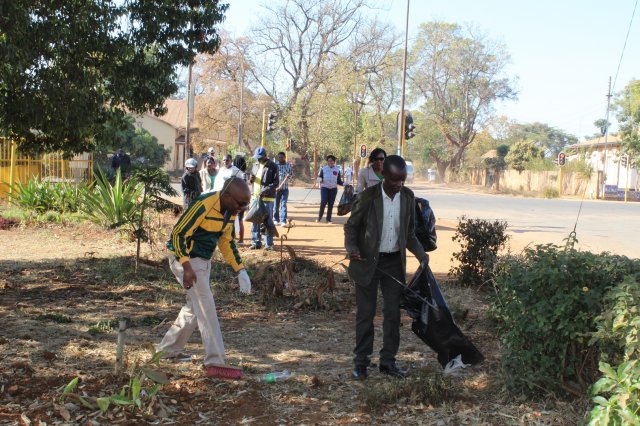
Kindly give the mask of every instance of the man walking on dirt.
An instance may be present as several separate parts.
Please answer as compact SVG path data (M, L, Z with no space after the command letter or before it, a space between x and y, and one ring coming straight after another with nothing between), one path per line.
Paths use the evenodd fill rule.
M405 283L406 259L406 248L410 251L421 261L426 258L426 253L415 235L414 227L415 219L415 204L413 191L403 186L407 175L406 162L398 155L387 156L382 169L383 181L364 190L357 197L350 217L344 227L345 237L345 247L350 260L348 271L350 277L356 284L356 345L354 351L354 369L351 376L355 379L367 379L374 340L374 328L373 321L376 311L376 300L379 285L383 296L383 345L380 351L379 369L381 373L400 378L406 377L407 371L397 367L395 358L399 345L400 303L403 287L392 279Z
M267 150L263 147L258 147L255 151L253 158L257 160L253 167L251 174L250 181L253 185L253 197L257 199L261 199L265 206L267 211L267 217L264 222L265 244L267 250L273 250L273 239L275 228L273 213L276 190L279 184L278 169L277 165L267 157ZM261 224L252 224L252 240L251 249L259 249L262 247Z
M235 217L238 213L247 209L251 196L250 189L244 180L239 178L230 178L225 184L221 191L202 194L192 202L173 228L167 247L170 252L170 267L176 278L186 291L186 303L182 308L177 318L156 349L166 352L166 357L180 357L186 343L196 327L200 330L205 353L204 362L205 368L217 364L224 364L224 346L214 300L210 285L211 259L217 245L225 261L237 272L241 292L248 294L251 290L251 281L243 265L235 244L233 230Z

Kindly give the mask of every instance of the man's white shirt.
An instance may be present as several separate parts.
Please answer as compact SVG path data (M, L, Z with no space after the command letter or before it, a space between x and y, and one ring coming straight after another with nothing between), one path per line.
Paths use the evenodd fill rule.
M400 230L400 198L401 194L399 191L392 200L381 187L383 206L383 222L379 252L386 253L396 252L400 249L398 241L398 238Z

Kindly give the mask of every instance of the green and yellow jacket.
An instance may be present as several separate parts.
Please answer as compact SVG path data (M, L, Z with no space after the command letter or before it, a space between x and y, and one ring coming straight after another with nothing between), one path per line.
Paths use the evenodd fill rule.
M235 243L234 224L235 216L221 213L220 196L219 192L204 193L196 198L182 215L174 227L167 245L168 250L174 254L180 263L184 263L194 257L209 259L213 256L214 251L217 245L226 262L237 272L244 268Z

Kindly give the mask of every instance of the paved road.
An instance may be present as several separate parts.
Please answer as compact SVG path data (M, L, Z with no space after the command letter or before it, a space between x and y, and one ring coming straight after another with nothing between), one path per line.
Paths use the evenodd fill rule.
M518 234L522 246L529 242L561 244L573 229L577 219L576 229L578 245L581 249L597 252L607 251L632 257L640 257L640 203L626 203L608 201L586 200L581 204L581 200L571 199L549 199L527 198L471 192L439 185L416 184L410 186L417 195L428 199L438 219L455 221L462 216L492 220L498 219L507 221L509 233ZM291 187L289 202L308 205L319 205L320 197L319 190ZM522 248L516 245L515 249ZM341 193L339 189L338 200Z
M577 223L576 229L578 245L581 249L598 252L608 251L633 257L640 257L640 203L626 203L607 201L587 200L583 202L579 217L581 200L569 199L548 199L528 198L470 192L451 188L441 185L409 185L417 195L428 199L438 219L456 220L463 215L474 218L507 220L509 233L522 234L520 239L528 242L561 244ZM290 192L290 203L319 204L319 190L315 189L292 188Z

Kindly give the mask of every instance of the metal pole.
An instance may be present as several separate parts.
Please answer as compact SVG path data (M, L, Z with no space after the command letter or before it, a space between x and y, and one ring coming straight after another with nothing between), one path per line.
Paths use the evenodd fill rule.
M408 36L409 10L410 2L411 0L407 0L407 6L405 28L405 38L404 51L403 64L402 87L401 99L400 112L401 116L399 132L399 137L397 151L397 155L404 155L404 141L405 115L404 111L405 105L405 94L406 80L407 58Z
M10 142L11 146L10 165L9 191L10 195L13 191L14 180L15 176L16 158L16 146L17 146L15 141Z
M238 134L237 141L238 149L241 150L243 133L243 103L244 81L244 70L243 61L240 57L241 63L241 77L240 98L239 117L238 130Z
M603 175L602 194L602 198L605 199L605 190L607 178L606 174L607 172L607 162L608 148L607 150L608 138L609 119L610 109L610 101L612 96L611 93L611 76L609 79L609 84L607 98L606 123L605 121L605 131L604 138L605 136L604 145L605 149L604 154Z
M262 126L261 139L261 147L264 147L265 143L266 135L266 108L263 108Z
M191 156L190 139L190 131L191 113L192 91L192 70L193 62L190 62L188 69L187 94L187 113L186 122L185 145L185 158L183 159L183 163Z
M354 102L354 135L353 158L353 165L352 178L355 182L357 179L357 175L358 171L356 166L357 152L357 139L358 117L358 107L357 96Z

